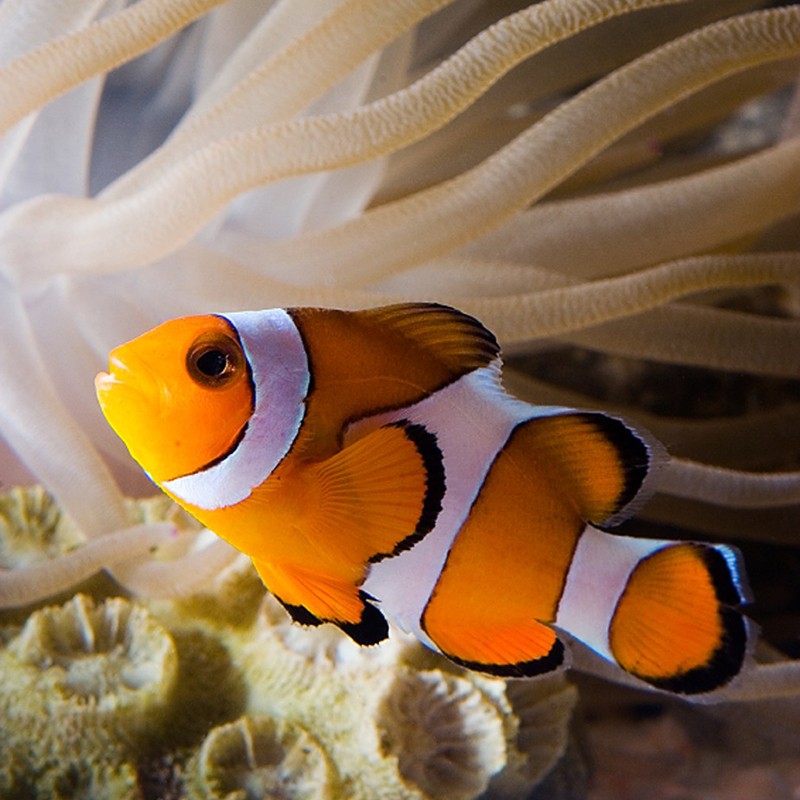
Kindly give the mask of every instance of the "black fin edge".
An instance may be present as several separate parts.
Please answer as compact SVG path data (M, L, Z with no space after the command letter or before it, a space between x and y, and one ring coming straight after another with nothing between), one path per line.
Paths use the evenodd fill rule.
M678 694L690 695L710 692L726 685L741 671L748 648L748 638L747 621L741 613L732 608L722 608L720 612L724 635L721 643L707 664L676 675L657 679L634 673L632 674L656 688Z
M324 622L314 615L303 606L299 605L293 605L285 602L273 594L273 595L281 604L295 623L305 626L318 626Z
M388 638L389 633L387 621L381 612L374 606L368 602L368 596L363 592L359 592L359 596L364 604L361 617L358 623L349 623L333 620L328 620L335 624L356 643L363 646L368 646L377 644Z
M336 625L353 640L360 645L366 646L376 644L388 638L388 625L381 612L367 601L368 595L360 591L359 596L364 604L360 621L356 623L345 623L335 620L321 619L310 612L303 606L286 603L274 594L273 595L281 604L295 623L308 627L316 627L328 622Z
M638 434L636 430L621 419L598 412L581 412L576 415L581 417L598 428L622 456L621 460L625 467L625 485L616 503L613 511L607 519L612 519L636 498L644 483L652 464L651 452L646 441Z
M737 607L749 601L749 592L746 577L743 582L740 576L738 581L733 573L741 566L735 562L741 559L738 550L728 545L723 546L729 551L731 558L727 559L717 546L712 545L698 544L702 551L703 560L707 567L717 596L722 604L733 607Z
M375 563L398 554L411 548L433 529L441 509L446 486L443 456L435 435L422 425L404 419L390 424L384 427L394 427L403 429L408 438L416 447L422 459L426 477L426 489L421 512L414 531L397 543L391 552L374 554L369 560L370 563Z
M442 651L442 654L454 663L470 670L505 678L529 678L539 676L556 671L565 665L565 648L563 642L557 637L550 652L543 657L529 661L510 664L489 664L461 659Z

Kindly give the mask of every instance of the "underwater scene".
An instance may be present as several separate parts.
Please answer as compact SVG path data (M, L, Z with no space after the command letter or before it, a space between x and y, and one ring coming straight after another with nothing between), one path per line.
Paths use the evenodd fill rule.
M800 791L800 4L745 0L312 0L0 0L0 798L439 800L797 800Z

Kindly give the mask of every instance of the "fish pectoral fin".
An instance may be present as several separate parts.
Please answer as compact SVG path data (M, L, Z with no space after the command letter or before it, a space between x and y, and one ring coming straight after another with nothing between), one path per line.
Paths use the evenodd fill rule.
M324 622L332 622L360 645L376 644L388 637L388 626L381 612L369 602L370 598L355 585L331 576L313 573L291 565L278 565L254 559L253 563L266 586L287 610L294 621L304 625L318 625Z
M444 492L444 474L441 454L434 435L420 425L401 422L385 426L370 433L314 467L319 487L319 511L306 524L312 529L308 532L330 560L366 567L368 562L375 562L408 548L431 530L439 513Z
M574 503L581 518L594 524L615 525L633 514L650 493L641 491L650 469L660 466L664 457L660 446L646 434L638 432L619 419L595 412L573 412L533 418L525 423L519 434L525 438L527 449L545 464L554 476L554 485Z
M456 375L491 364L499 355L499 346L495 337L484 325L470 315L449 306L435 303L402 303L353 313L365 320L376 323L381 328L395 331L412 344L429 353L435 354L436 358Z
M495 624L472 624L460 617L443 617L430 605L423 617L423 628L442 653L456 663L467 668L503 677L533 677L566 668L565 648L555 631L550 627L533 619L506 622L499 618Z

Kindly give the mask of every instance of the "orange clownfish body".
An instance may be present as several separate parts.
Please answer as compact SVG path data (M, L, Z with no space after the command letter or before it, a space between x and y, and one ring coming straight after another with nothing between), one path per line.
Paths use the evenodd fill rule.
M740 671L749 647L750 624L736 608L747 599L739 555L728 546L625 537L600 530L620 522L640 506L661 451L657 443L613 416L564 408L533 406L510 397L500 386L499 350L494 336L472 317L436 304L407 304L356 312L301 307L175 319L112 351L109 373L97 376L98 399L109 422L153 480L200 521L250 557L266 585L300 624L334 623L362 645L385 639L388 619L461 665L496 675L526 677L563 668L568 654L558 632L563 631L652 686L681 693L706 692L722 686Z

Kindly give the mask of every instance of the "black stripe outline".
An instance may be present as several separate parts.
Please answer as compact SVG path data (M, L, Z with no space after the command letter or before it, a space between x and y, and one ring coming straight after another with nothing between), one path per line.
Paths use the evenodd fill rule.
M422 458L426 485L421 512L413 532L398 542L390 552L376 554L370 557L369 563L376 563L410 549L425 537L434 527L442 508L442 504L446 488L445 472L442 452L438 445L437 436L422 425L405 419L382 426L398 428L404 431L407 437L414 445Z
M553 646L547 654L537 659L509 664L490 664L460 659L442 651L443 655L456 664L471 670L505 678L531 678L555 671L565 666L565 648L563 642L557 637L554 642Z

